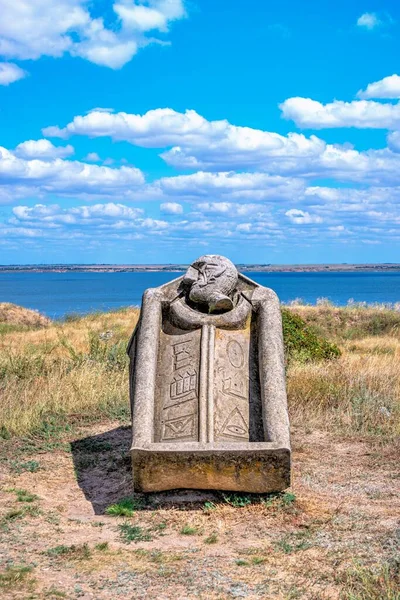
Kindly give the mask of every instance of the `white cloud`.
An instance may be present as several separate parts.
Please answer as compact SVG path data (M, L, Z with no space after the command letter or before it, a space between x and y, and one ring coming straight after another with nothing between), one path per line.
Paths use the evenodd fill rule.
M43 56L60 57L67 52L74 56L79 56L97 64L117 69L130 61L139 48L155 41L154 36L148 37L147 33L153 30L165 33L170 23L185 16L183 0L147 0L146 6L127 0L121 0L113 5L115 18L108 29L102 17L94 18L90 12L87 0L36 0L32 2L25 0L0 0L0 56L22 60L31 59L35 60Z
M387 136L387 140L388 146L393 152L400 153L400 131L395 131L391 133Z
M27 72L22 69L13 63L4 62L0 62L0 85L6 86L19 80L27 76Z
M108 167L88 164L84 162L63 160L59 158L50 161L36 158L31 158L27 160L0 146L0 186L9 186L25 188L25 192L37 194L50 193L97 196L103 196L112 195L140 187L144 184L144 177L139 169L124 166L118 169L113 169Z
M14 217L20 222L30 222L33 224L36 222L42 226L66 225L70 226L75 225L100 225L106 222L110 222L122 219L130 221L137 221L143 213L142 209L128 207L122 204L110 203L86 206L82 206L70 208L62 208L56 204L51 205L37 204L32 207L24 206L20 205L13 208Z
M357 94L358 97L364 99L400 99L400 75L394 74L375 82L369 84L365 90L360 90Z
M145 32L153 30L167 31L169 21L185 18L185 10L181 0L158 0L149 3L150 7L142 4L132 4L131 0L123 0L118 3L114 4L114 10L121 19L124 24L125 28Z
M189 200L199 201L200 198L218 197L222 201L230 200L243 201L247 200L256 201L268 200L275 201L291 198L304 189L304 182L299 179L287 177L271 176L264 173L244 173L226 172L210 173L201 171L193 174L162 178L149 187L153 194L157 195L157 190L164 195L172 195L177 198L181 196Z
M227 202L208 202L200 203L195 206L195 209L205 214L216 215L226 215L229 217L239 217L259 214L265 211L264 207L262 205L249 203L244 204Z
M244 240L253 241L263 245L285 245L320 244L322 238L325 245L332 243L358 243L362 239L394 241L400 234L400 220L398 209L400 202L400 188L368 188L364 189L315 187L306 188L296 199L298 203L297 208L283 209L281 204L271 205L218 201L195 204L193 211L186 214L184 219L177 219L172 222L147 217L140 209L113 202L102 204L64 208L57 205L16 206L5 228L0 223L0 237L19 239L39 237L47 243L76 245L83 244L86 249L90 243L120 243L124 241L143 240L148 236L157 236L157 243L174 247L178 244L196 242L219 244L225 241L230 244Z
M15 150L15 156L26 159L49 159L64 158L73 154L75 149L70 145L63 147L55 147L49 140L43 139L38 140L29 140L19 144Z
M321 129L320 128L352 127L359 128L377 128L392 129L400 127L400 104L384 104L372 101L363 100L350 102L336 101L325 105L309 98L294 97L286 100L280 105L283 118L294 121L298 127Z
M66 138L72 135L82 135L92 137L110 137L115 140L126 141L138 146L150 148L163 148L173 146L171 150L162 154L162 158L172 166L217 170L225 170L228 163L232 168L244 168L248 160L250 166L254 167L256 157L259 166L272 158L288 158L317 156L324 148L326 144L315 136L308 138L301 134L291 133L286 137L276 133L231 125L227 120L209 121L193 110L188 110L183 114L168 108L151 110L142 115L93 111L84 116L77 116L65 127L50 126L43 129L43 134L50 137Z
M376 13L370 13L366 12L359 17L357 21L357 26L364 28L368 30L372 30L382 25L383 23Z
M86 155L83 160L89 162L100 162L101 160L100 156L95 152L91 152Z
M222 193L230 189L238 196L249 193L254 200L258 200L296 193L296 186L301 185L298 178L331 177L346 181L358 181L362 178L377 185L385 177L394 184L399 180L399 158L388 149L359 152L348 145L332 145L315 136L306 137L302 134L290 133L286 136L270 132L232 125L226 121L208 121L193 110L180 113L170 109L156 109L140 115L94 111L85 116L77 116L64 128L52 127L43 129L44 134L65 137L75 134L96 137L108 136L116 140L123 140L139 146L156 148L173 147L160 155L167 163L178 168L189 168L197 171L194 175L164 178L155 183L148 191L189 195L193 197L216 191ZM282 106L286 118L295 118L296 123L311 126L342 127L346 126L369 127L400 127L400 105L382 104L370 101L358 101L351 103L336 102L325 106L309 99L288 99ZM234 173L256 169L257 173Z
M299 209L291 209L287 211L286 210L285 214L292 222L298 224L302 224L321 223L323 219L319 216L315 215L311 215L307 212Z
M160 206L161 212L165 213L166 214L182 214L183 212L183 208L181 204L173 202L165 202L167 203L162 203Z

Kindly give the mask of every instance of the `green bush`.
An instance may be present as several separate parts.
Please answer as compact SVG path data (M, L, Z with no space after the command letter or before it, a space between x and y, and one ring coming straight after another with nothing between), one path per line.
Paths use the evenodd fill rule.
M330 360L339 357L341 353L340 349L334 344L322 337L317 335L305 322L302 318L286 309L282 309L283 334L286 360L288 362L294 358L301 360L305 362L315 360Z

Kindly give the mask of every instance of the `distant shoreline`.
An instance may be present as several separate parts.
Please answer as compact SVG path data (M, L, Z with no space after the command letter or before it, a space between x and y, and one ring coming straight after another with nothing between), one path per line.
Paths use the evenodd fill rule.
M69 265L61 264L54 264L50 265L0 265L0 273L31 272L41 273L42 272L56 272L60 273L73 272L111 273L130 272L182 272L186 270L188 266L187 264L132 265L122 265L100 264L86 265L73 264ZM400 263L387 263L367 264L309 264L287 265L253 264L237 264L239 272L264 272L268 273L291 272L373 272L400 272Z

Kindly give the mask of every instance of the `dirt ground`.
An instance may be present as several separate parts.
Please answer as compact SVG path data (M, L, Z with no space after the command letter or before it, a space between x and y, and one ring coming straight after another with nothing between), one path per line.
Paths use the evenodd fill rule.
M284 494L274 497L259 497L197 492L176 492L138 496L132 492L129 456L130 429L112 421L99 425L76 429L60 442L30 445L25 441L3 441L0 468L0 573L0 597L4 599L145 599L276 599L281 600L346 598L346 580L357 565L375 567L400 555L400 476L398 451L389 446L380 447L360 440L343 441L324 432L293 431L293 487ZM130 517L108 515L105 508L128 496L137 498L138 510Z

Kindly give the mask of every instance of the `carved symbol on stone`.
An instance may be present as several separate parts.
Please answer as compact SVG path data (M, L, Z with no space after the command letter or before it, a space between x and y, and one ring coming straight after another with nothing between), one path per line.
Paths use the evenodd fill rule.
M195 429L195 414L191 414L169 420L164 423L162 439L166 440L171 439L176 439L189 437L193 437Z
M190 366L193 358L190 351L190 345L192 341L191 339L178 343L173 345L174 359L174 370L178 370L185 367Z
M227 345L227 353L229 361L233 367L237 368L241 368L244 363L244 353L242 348L238 341L234 340L230 340Z
M222 393L229 396L237 397L242 399L247 400L248 396L247 391L247 379L245 375L241 372L227 375L225 369L221 368L218 370L222 372Z
M248 438L248 425L245 420L243 416L237 407L232 410L223 424L219 434L221 436L237 438Z
M185 399L189 399L188 396L193 399L196 395L197 375L195 370L191 369L182 373L176 374L173 379L170 385L170 398L180 400Z

